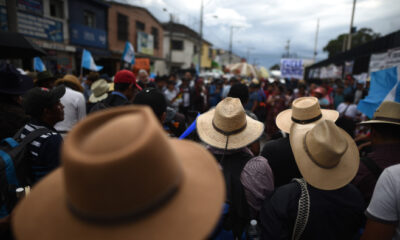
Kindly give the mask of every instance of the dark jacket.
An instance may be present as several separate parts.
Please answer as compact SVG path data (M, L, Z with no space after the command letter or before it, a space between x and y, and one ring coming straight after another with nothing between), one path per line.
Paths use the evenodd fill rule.
M17 132L19 130L28 122L29 116L25 114L25 112L21 105L11 100L5 99L0 99L0 140L9 137L13 137Z
M289 137L285 138L282 138L275 140L268 141L264 146L262 150L261 155L267 159L274 175L275 188L279 187L286 184L290 183L293 178L300 178L302 177L299 171L292 152Z
M249 153L242 151L235 152L226 154L221 162L222 154L214 154L215 158L219 161L222 167L226 185L227 195L227 200L226 200L229 205L229 212L227 217L224 221L224 228L232 231L235 236L240 236L249 222L249 205L248 205L243 186L240 180L241 173L246 164L252 157Z
M328 191L320 190L308 185L308 189L310 198L310 209L308 221L304 231L300 239L314 240L327 239L338 240L354 239L357 234L364 223L364 203L360 193L353 185L349 184L344 187L336 190ZM292 182L277 189L270 199L265 200L260 213L260 224L262 239L277 240L292 239L292 234L298 209L298 203L301 193L300 185L296 182Z
M88 109L87 112L90 113L98 111L112 107L123 106L131 104L127 99L121 96L116 94L110 93L107 98L102 101L98 102L91 106L86 106L91 109Z

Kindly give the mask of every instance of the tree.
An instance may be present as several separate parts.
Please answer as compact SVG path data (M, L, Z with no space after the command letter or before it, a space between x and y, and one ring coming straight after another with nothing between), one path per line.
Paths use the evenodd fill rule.
M369 28L361 28L361 29L357 31L358 32L352 34L352 38L351 47L355 47L376 39L380 37L380 34L378 33L373 32L373 30ZM347 38L348 34L344 34L340 34L336 39L330 40L326 46L323 49L324 52L328 52L329 56L330 57L331 57L338 54L342 52L344 48L344 43L346 47L347 45Z
M280 66L277 62L277 64L275 64L269 68L271 69L269 70L280 70Z

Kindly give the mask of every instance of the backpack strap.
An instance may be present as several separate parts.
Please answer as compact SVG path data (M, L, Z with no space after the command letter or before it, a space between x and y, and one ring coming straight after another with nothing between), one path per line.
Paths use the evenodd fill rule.
M308 221L310 210L310 199L307 187L307 184L303 178L299 179L299 178L292 179L297 182L300 186L301 190L301 195L298 202L298 208L297 215L292 235L292 240L299 240L301 236L304 231Z
M42 135L47 133L51 133L52 131L50 129L46 128L38 128L36 129L30 133L24 138L20 144L22 146L24 146L30 143ZM20 136L16 137L19 138L19 137ZM22 134L22 131L21 132Z
M378 165L374 160L368 157L363 157L362 156L361 161L368 169L368 170L374 174L376 178L379 178L383 170Z

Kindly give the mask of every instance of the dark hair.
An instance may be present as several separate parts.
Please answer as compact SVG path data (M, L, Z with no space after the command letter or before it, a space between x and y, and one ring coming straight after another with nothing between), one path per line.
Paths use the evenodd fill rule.
M237 83L233 85L232 86L228 94L228 97L239 98L243 106L247 104L249 97L249 93L248 88L245 84Z
M175 87L175 83L172 81L167 81L167 85L174 85Z
M87 81L88 79L89 81L93 82L99 79L99 73L95 72L90 72L87 77Z
M347 102L353 103L354 101L354 95L352 94L346 94L344 97L344 101Z
M164 112L166 112L167 104L167 102L163 94L158 90L154 88L146 88L137 94L133 102L134 104L138 104L150 106L157 117L160 121Z
M128 89L131 84L132 83L114 83L114 90L117 91L122 92Z
M400 125L390 124L385 124L381 123L383 124L371 124L371 128L380 134L385 138L390 139L396 139L400 140Z

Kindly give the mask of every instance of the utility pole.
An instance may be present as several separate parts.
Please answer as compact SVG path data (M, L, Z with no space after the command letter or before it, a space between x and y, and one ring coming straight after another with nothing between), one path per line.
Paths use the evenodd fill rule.
M168 64L168 70L169 74L171 74L172 64L172 52L173 30L173 17L171 13L169 13L170 18L169 25L169 40L170 38L169 47Z
M199 73L201 69L201 64L202 50L202 46L203 30L203 0L201 0L200 18L200 27L199 34L200 32L199 44L198 55L198 59Z
M232 62L232 48L233 32L233 26L231 26L230 31L230 36L229 51L229 64L233 63Z
M313 61L314 63L316 62L317 50L318 39L319 27L319 17L317 20L317 26L315 38L314 53L313 57Z
M354 17L356 2L356 0L353 0L353 5L351 19L350 28L347 41L347 50L350 50L351 49L352 33L353 25Z
M287 43L285 47L286 53L286 58L290 58L290 40L291 39L287 40Z

